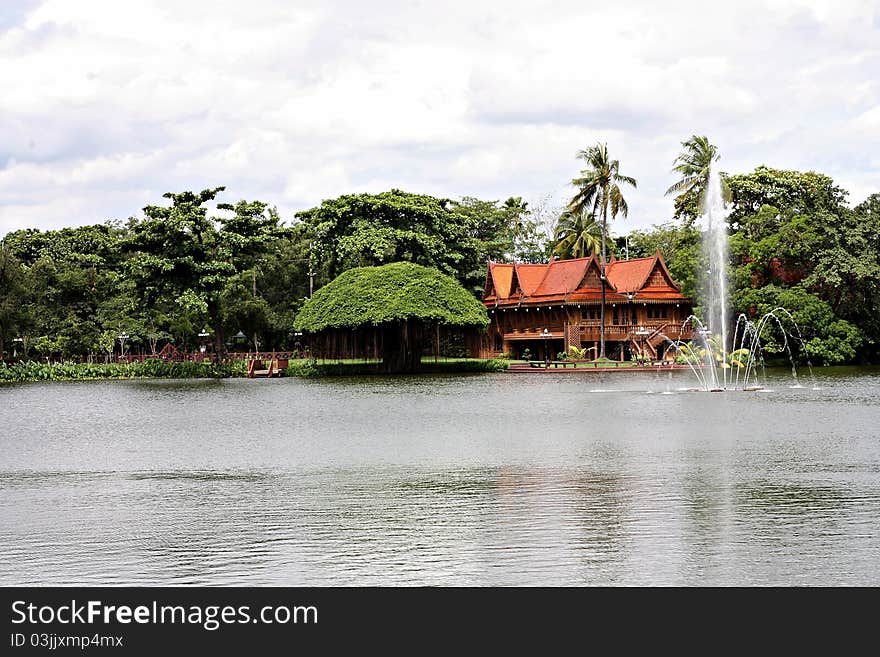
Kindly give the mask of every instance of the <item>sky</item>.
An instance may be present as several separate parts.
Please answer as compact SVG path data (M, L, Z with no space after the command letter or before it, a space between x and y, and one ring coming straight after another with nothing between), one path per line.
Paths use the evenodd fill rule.
M702 133L720 148L722 170L741 174L761 165L826 173L849 192L853 205L880 189L880 4L873 0L738 2L549 2L541 0L490 2L317 1L5 0L0 7L0 235L22 228L54 229L139 216L144 205L163 203L162 193L227 186L219 201L261 200L277 207L283 219L339 194L397 189L452 198L473 196L489 200L520 196L534 204L562 204L574 193L569 181L582 169L576 153L601 140L639 187L627 193L630 211L616 231L659 224L672 216L672 200L663 193L676 179L670 168L683 140Z

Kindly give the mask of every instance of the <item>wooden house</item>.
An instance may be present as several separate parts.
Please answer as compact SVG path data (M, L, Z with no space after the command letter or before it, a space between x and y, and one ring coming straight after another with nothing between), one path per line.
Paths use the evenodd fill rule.
M526 349L534 359L555 358L558 353L568 351L570 345L588 349L587 358L595 358L599 351L602 272L600 261L594 256L586 258L552 261L545 264L489 263L483 300L491 319L484 356L494 356L505 353L514 358L522 358ZM607 357L622 360L639 353L655 360L663 360L672 341L691 339L692 328L688 319L692 312L692 301L681 294L681 287L674 282L659 251L652 257L624 260L611 259L606 265L605 295L605 336Z

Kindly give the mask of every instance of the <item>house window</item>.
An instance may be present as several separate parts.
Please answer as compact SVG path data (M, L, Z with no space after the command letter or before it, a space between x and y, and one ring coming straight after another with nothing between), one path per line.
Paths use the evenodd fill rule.
M666 307L659 305L648 306L648 319L666 319L668 311Z

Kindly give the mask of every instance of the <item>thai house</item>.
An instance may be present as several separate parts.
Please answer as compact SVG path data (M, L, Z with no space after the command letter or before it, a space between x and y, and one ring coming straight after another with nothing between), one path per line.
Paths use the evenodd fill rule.
M599 356L602 279L600 262L595 256L571 260L553 260L546 264L527 264L489 263L483 300L490 317L487 355L509 354L511 358L555 359L560 352L567 352L570 345L588 349L587 358ZM606 266L605 295L605 337L607 358L623 360L640 354L658 361L664 359L673 341L691 339L692 328L688 319L692 311L692 301L682 295L680 286L674 282L659 251L652 257L624 260L611 259Z

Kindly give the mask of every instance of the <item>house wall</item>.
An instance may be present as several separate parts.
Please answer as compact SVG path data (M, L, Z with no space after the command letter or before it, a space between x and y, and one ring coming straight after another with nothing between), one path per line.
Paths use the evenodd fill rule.
M571 345L587 348L597 346L600 336L599 308L597 304L538 306L514 308L490 308L490 324L481 357L492 357L504 353L518 359L523 349L527 347L533 357L543 353L542 331L546 328L553 336L553 356ZM635 349L638 345L638 330L651 331L659 330L671 339L690 339L690 331L681 331L681 324L691 312L690 305L680 300L663 304L629 303L607 303L605 316L606 336L606 350L618 350L622 356L626 352L618 348L622 344Z

